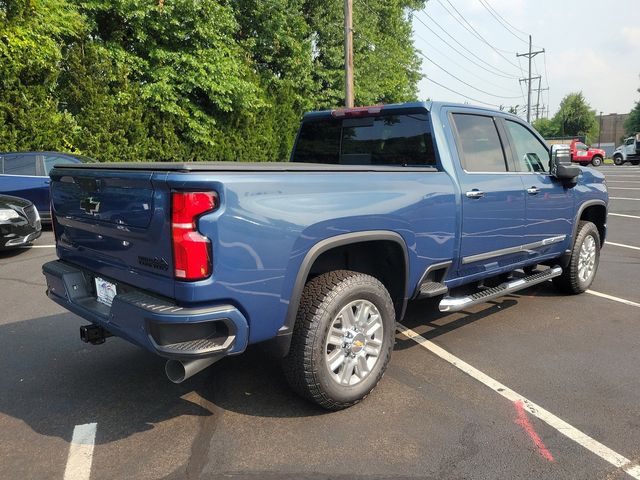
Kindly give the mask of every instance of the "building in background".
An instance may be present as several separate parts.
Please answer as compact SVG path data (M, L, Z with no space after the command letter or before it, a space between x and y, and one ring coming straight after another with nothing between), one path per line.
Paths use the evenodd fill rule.
M607 153L607 157L610 157L617 146L621 144L624 137L624 124L629 115L630 114L622 114L612 113L607 115L601 115L597 117L600 124L600 129L599 142L593 144L593 145L603 149Z

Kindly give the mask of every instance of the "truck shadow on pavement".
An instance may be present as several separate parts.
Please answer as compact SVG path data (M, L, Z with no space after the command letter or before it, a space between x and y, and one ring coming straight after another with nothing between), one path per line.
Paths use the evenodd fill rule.
M0 325L0 364L2 368L0 379L0 413L23 421L39 434L70 440L74 425L97 422L100 426L96 443L104 444L155 428L156 424L182 416L208 417L222 414L226 410L250 416L291 418L323 415L327 412L298 397L288 386L282 373L279 360L271 357L258 347L249 348L243 355L224 359L180 385L173 384L164 376L164 360L154 355L117 338L109 338L105 345L95 346L82 343L78 337L78 326L84 323L76 316L67 313ZM419 301L411 303L403 324L418 331L429 340L481 320L518 304L517 297L506 297L473 313L444 314L439 312L435 301ZM399 337L395 349L402 350L418 346L412 341Z
M117 338L109 338L104 345L94 346L81 343L77 329L84 322L72 314L60 314L41 318L0 325L0 413L23 421L39 434L70 440L75 425L96 422L100 425L96 443L107 443L149 430L161 422L182 416L205 417L218 414L215 407L237 411L250 415L280 417L299 417L317 415L325 412L297 397L288 387L277 361L256 348L251 348L241 356L224 359L180 385L173 384L165 376L163 359Z

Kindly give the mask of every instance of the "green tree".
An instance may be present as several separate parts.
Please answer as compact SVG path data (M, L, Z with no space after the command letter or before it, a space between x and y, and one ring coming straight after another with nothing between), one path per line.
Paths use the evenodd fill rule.
M559 130L559 126L553 119L541 118L532 122L532 126L545 138L555 137L560 135Z
M354 62L355 104L366 105L414 100L417 96L417 84L421 76L420 69L421 63L413 44L410 11L424 8L425 0L370 0L354 4ZM344 104L343 2L339 0L305 0L304 10L311 33L313 64L312 74L315 85L314 108L334 108Z
M81 36L85 30L82 18L75 9L63 0L0 0L0 150L56 149L73 150L73 142L76 126L74 119L61 105L54 93L60 71L59 67L63 57L63 47Z
M582 92L577 92L566 95L561 102L559 110L553 118L553 122L559 127L559 134L562 136L572 136L585 135L588 143L596 139L599 131L599 125L596 116L596 111L592 109L585 99Z
M129 160L183 161L192 160L270 161L287 159L301 116L305 110L337 107L344 103L342 0L121 0L0 0L0 150L43 149L77 151L104 161ZM411 10L424 7L425 0L371 0L356 5L354 15L356 100L358 104L415 100L420 64L411 40Z
M634 107L630 113L624 124L625 135L632 135L640 131L640 101L637 101ZM640 87L637 91L640 93Z

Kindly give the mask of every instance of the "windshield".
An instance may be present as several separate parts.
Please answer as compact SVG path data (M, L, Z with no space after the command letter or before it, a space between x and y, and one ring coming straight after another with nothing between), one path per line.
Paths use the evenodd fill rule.
M301 128L292 158L293 162L357 165L397 165L402 166L415 165L419 166L436 164L434 147L427 113L413 114L385 115L373 117L338 119L328 118L306 121Z

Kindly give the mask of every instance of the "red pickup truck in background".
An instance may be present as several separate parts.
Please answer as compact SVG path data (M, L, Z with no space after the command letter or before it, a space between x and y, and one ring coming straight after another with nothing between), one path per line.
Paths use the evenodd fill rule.
M596 167L601 166L605 157L605 150L590 147L576 139L571 142L570 146L571 160L578 163L583 166L590 164Z

